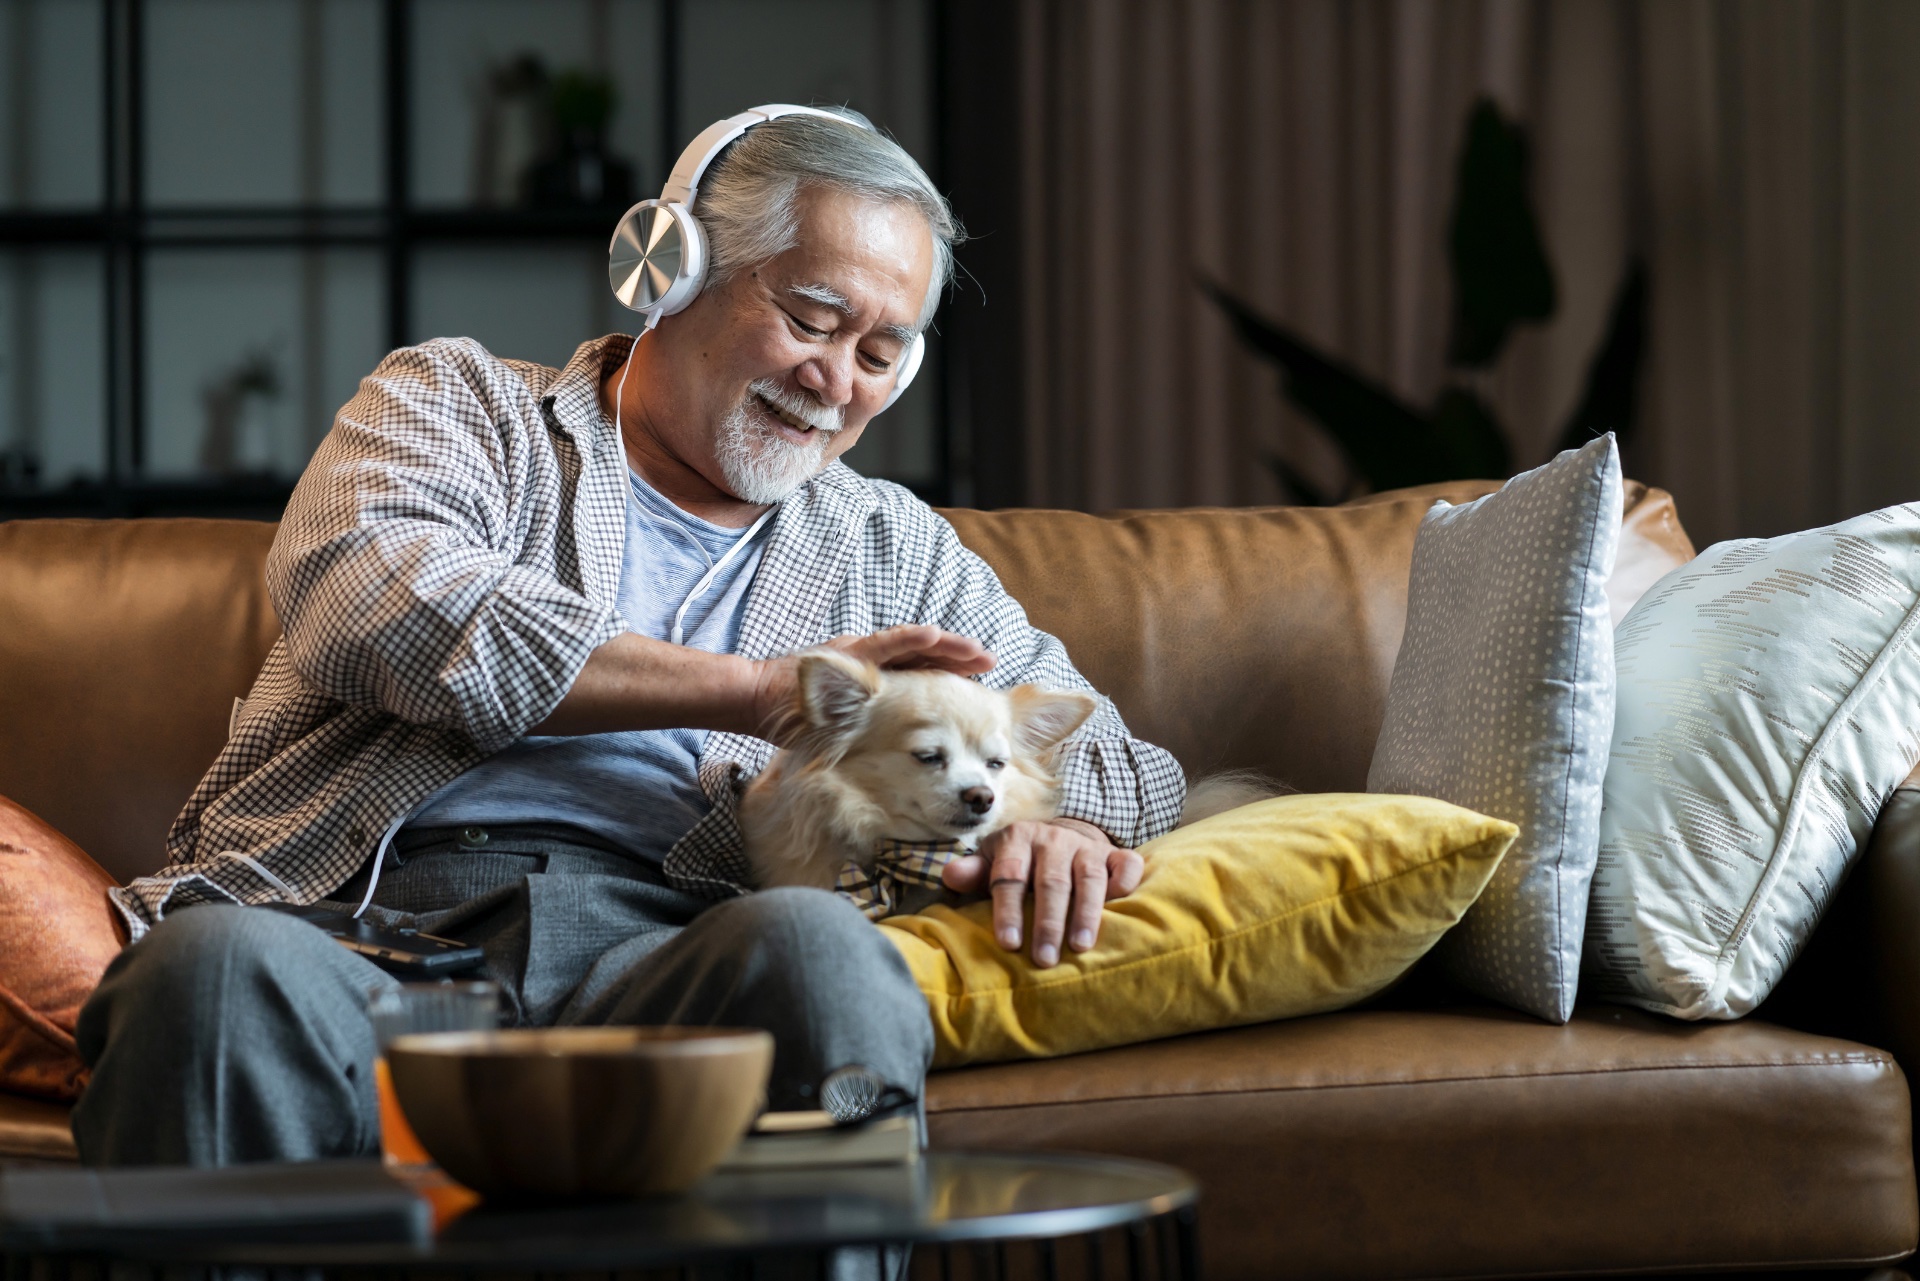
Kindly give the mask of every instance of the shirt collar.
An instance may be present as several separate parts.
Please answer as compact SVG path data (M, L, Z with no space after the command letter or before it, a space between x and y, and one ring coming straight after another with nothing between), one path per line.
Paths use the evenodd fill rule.
M632 335L612 334L583 343L549 386L542 402L550 422L573 434L610 433L617 437L617 432L600 406L598 388L607 369L627 357L634 343Z

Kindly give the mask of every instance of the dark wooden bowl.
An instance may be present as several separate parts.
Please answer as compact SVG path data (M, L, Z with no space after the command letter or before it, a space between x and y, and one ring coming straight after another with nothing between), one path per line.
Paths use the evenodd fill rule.
M416 1034L399 1037L386 1050L397 1101L428 1153L450 1177L492 1199L533 1199L635 1196L685 1191L732 1150L762 1106L773 1055L773 1039L765 1031L685 1027L596 1027Z

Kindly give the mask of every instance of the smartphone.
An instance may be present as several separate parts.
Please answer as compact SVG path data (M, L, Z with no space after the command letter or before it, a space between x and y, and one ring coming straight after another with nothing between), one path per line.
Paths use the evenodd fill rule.
M480 966L485 956L479 947L411 929L379 927L339 911L317 907L278 903L263 906L297 917L319 928L347 948L397 976L414 979L433 979L462 973Z

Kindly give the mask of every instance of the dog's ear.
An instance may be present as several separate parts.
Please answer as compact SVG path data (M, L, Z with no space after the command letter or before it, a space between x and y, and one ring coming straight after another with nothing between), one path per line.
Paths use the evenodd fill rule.
M803 655L799 660L798 679L800 711L808 729L833 734L852 732L864 724L871 700L879 692L879 671L874 665L831 650L823 650Z
M1033 685L1021 685L1009 691L1016 739L1021 749L1030 755L1043 756L1057 746L1082 725L1095 712L1097 701L1084 692L1049 691Z

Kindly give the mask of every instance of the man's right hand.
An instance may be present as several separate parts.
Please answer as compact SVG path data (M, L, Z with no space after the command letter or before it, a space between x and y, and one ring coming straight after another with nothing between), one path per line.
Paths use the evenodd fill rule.
M691 728L771 736L786 719L797 692L798 654L755 660L697 650L629 633L614 638L595 649L554 711L529 734L567 735L652 729ZM826 645L888 669L929 668L969 675L988 671L995 661L978 642L930 625L904 625L863 636L838 636Z
M890 670L931 669L972 676L992 669L994 658L975 640L925 624L906 624L864 636L842 635L822 645ZM796 701L799 654L790 654L756 662L757 676L752 712L757 736L779 743L778 735Z

